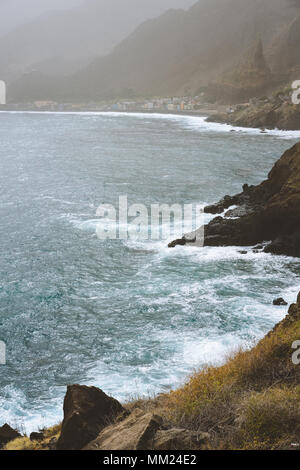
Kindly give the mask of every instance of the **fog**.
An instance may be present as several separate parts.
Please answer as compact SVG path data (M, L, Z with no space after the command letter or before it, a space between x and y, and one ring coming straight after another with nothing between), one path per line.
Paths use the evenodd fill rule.
M67 9L79 5L84 0L0 0L0 35L2 35L13 29L17 26L33 19L51 10L58 9Z
M32 70L36 70L49 75L58 74L63 75L70 74L83 67L97 57L107 54L119 43L129 35L147 19L158 17L170 8L183 8L187 9L194 4L196 0L0 0L0 73L2 78L6 80L12 80Z
M108 4L112 10L115 8L115 4L114 0L31 0L0 0L0 36L15 28L17 26L31 20L52 10L63 10L72 8L84 3L88 4L89 3ZM187 8L193 4L197 0L149 0L145 1L141 0L139 10L145 9L145 20L149 15L152 16L157 15L169 8ZM145 8L145 3L148 3L147 7ZM122 0L126 4L127 0ZM132 12L128 11L129 16Z

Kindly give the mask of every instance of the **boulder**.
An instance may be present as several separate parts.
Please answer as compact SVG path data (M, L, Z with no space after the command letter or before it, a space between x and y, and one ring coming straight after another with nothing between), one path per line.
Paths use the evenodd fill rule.
M170 429L168 430L159 430L156 434L154 441L153 448L155 450L166 450L170 451L175 450L191 450L195 449L199 450L203 449L207 446L210 436L208 433L200 433L194 432L184 429Z
M108 450L149 450L153 449L153 444L156 433L160 427L163 419L159 416L152 413L146 413L139 409L135 409L128 418L119 423L110 426L103 430L96 439L88 444L83 450L97 450L101 451Z
M113 422L124 410L121 404L116 400L108 396L101 390L95 387L82 386L77 385L68 386L64 402L64 416L61 434L57 443L57 450L80 450L87 444L97 437L100 432L107 426Z
M1 427L0 428L0 448L10 442L18 438L22 437L20 433L12 428L7 424L5 424Z
M273 302L273 305L276 306L286 306L289 304L282 298L277 298L279 299L275 299Z
M44 438L44 433L42 432L32 432L30 435L30 440L33 441L42 441Z
M177 246L185 246L187 242L185 238L184 237L180 239L177 239L168 244L168 247L171 248L175 248Z

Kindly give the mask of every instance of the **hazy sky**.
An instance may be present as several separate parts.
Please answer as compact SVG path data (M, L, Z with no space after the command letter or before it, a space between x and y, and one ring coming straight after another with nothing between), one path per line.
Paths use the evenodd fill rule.
M0 35L4 34L19 24L25 23L29 20L49 11L57 9L68 9L91 0L0 0ZM173 0L173 2L162 0L162 10L164 9L163 4L166 3L166 7L170 9L170 3L173 3L174 8L179 8L189 7L197 0ZM150 3L153 0L149 0Z
M16 26L53 9L66 9L80 4L83 0L0 0L0 35L4 34Z

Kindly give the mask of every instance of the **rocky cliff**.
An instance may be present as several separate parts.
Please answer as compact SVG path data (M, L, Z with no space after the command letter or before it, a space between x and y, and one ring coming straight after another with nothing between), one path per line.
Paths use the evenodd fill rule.
M232 109L226 113L216 113L208 118L208 122L217 122L229 124L234 126L258 128L265 130L266 129L272 129L276 128L280 130L300 130L300 105L292 105L291 93L289 93L283 102L278 96L273 99L269 99L266 97L253 103L237 106L233 111Z
M216 204L205 208L205 213L220 214L232 206L238 207L227 211L224 217L216 217L204 228L204 246L251 246L266 243L266 247L260 246L265 252L300 257L300 142L287 151L283 155L270 172L267 180L256 186L244 185L242 193L234 196L226 196L223 200ZM187 234L181 239L170 243L169 247L175 247L176 245L203 244L202 237L198 238ZM199 230L198 234L202 235L203 230Z

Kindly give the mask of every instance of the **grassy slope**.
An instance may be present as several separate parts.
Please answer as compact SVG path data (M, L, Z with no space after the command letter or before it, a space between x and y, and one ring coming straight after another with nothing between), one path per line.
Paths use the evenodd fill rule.
M297 303L291 306L287 317L252 350L239 352L228 360L224 366L216 368L212 367L193 375L183 388L171 393L164 399L169 418L178 425L212 433L212 444L213 448L267 449L290 448L292 443L300 443L300 366L292 363L293 342L300 339L300 295Z

